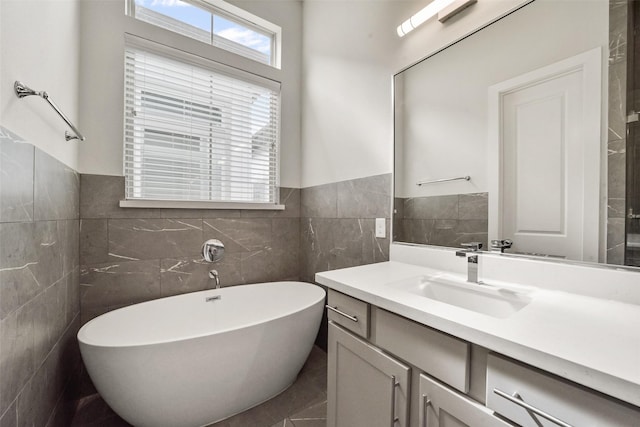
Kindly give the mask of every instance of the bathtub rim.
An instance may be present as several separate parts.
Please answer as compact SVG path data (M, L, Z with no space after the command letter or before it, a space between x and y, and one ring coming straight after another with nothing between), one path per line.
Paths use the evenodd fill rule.
M133 304L115 309L102 314L90 320L80 327L76 335L78 342L81 347L84 345L99 348L133 348L157 345L177 343L189 340L205 338L210 336L231 333L244 329L254 327L280 319L288 316L292 316L309 309L315 305L320 303L324 304L327 292L322 286L313 283L300 281L275 281L273 282L264 282L251 284L230 286L218 289L211 289L189 292L181 294L158 298ZM224 296L224 290L242 287L248 287L261 286L272 283L287 284L301 284L311 286L318 289L311 292L318 292L318 297L309 303L297 307L293 310L263 319L258 322L254 322L206 333L194 334L186 334L174 339L164 340L142 340L138 343L112 344L97 343L92 340L87 340L86 326L96 321L100 321L100 318L107 315L112 315L117 312L123 310L132 309L134 306L141 305L151 304L160 300L166 300L201 293L203 294L221 292Z

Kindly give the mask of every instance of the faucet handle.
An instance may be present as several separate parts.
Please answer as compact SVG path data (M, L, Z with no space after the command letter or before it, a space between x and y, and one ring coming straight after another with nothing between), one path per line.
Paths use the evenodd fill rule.
M497 239L495 240L491 240L491 248L494 249L498 249L502 251L503 253L505 249L511 248L513 244L513 241L509 239Z
M483 243L481 242L464 242L466 243L461 243L461 246L467 248L472 251L478 251L483 247Z

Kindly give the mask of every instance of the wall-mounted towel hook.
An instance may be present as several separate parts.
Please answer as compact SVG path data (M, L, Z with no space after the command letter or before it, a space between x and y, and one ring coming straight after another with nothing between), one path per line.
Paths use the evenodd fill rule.
M19 81L15 81L14 86L14 90L18 98L22 98L33 95L39 96L46 100L49 104L73 131L76 134L72 134L65 130L65 139L68 141L75 139L77 139L84 142L85 138L51 99L46 91L35 91Z

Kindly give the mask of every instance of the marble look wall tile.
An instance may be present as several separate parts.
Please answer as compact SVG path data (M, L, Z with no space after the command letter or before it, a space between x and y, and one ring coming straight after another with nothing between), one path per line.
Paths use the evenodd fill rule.
M622 61L609 66L608 83L609 88L608 109L608 141L624 139L626 134L626 81L627 77L626 68L626 61Z
M64 220L62 221L58 221L58 233L61 240L61 245L63 264L63 271L64 275L67 275L78 268L80 264L79 230L80 226L80 220Z
M79 185L79 175L72 169L40 150L36 148L35 156L34 199L34 219L39 220L72 219L79 219L79 201L78 197Z
M75 368L79 360L75 339L77 331L77 324L72 324L67 329L22 391L18 397L17 407L19 426L47 426L61 397L70 374L70 370Z
M34 234L34 239L37 264L29 266L39 284L45 288L59 281L64 275L63 237L61 236L62 228L57 221L40 221L35 223Z
M0 415L0 427L17 427L17 408L16 401L14 401L9 408L5 413Z
M6 222L29 221L33 219L33 190L34 168L34 149L33 145L0 136L0 222Z
M365 178L342 181L337 183L337 218L374 218L379 217L386 218L390 218L391 174L384 174Z
M626 61L627 55L626 48L627 42L628 0L618 2L614 1L609 2L609 62L610 64L622 61Z
M66 280L61 280L51 286L33 300L34 309L36 313L34 317L34 338L35 360L40 361L45 359L47 355L60 338L66 329L67 323L66 303L67 297L67 284Z
M608 143L608 155L607 159L608 163L608 198L625 198L626 186L626 149L624 141L613 141Z
M624 198L609 198L607 201L607 218L623 218L626 216L625 205L626 202Z
M303 280L313 280L313 275L318 272L360 265L388 260L388 251L389 239L375 239L375 223L373 219L343 219L305 218L301 226L301 261L303 266L301 276Z
M486 220L422 220L407 219L403 220L403 231L404 229L403 241L410 243L426 244L451 247L459 247L461 243L478 241L483 243L486 248L487 246L488 235L487 230L488 224Z
M203 233L204 241L208 239L219 239L225 246L226 251L231 252L248 252L266 249L271 246L271 219L261 218L220 219L216 218L203 220L204 234Z
M280 218L284 217L289 218L300 218L300 206L301 190L296 188L280 187L280 204L284 205L286 209L277 211L275 210L243 210L240 216L247 218L265 218L276 217Z
M260 283L273 281L290 280L297 280L299 276L298 252L282 249L267 248L262 250L250 252L245 252L241 254L241 268L244 280L248 283Z
M190 292L205 290L213 287L213 279L209 279L208 272L217 268L217 264L210 264L201 259L164 259L160 261L160 271L161 297L170 296Z
M274 248L284 249L299 250L300 222L299 218L274 218L272 221L272 234L271 243Z
M607 222L607 256L606 263L613 264L624 265L625 240L625 218L609 218Z
M39 262L36 249L35 223L5 223L0 225L0 274L0 319L4 318L10 313L29 301L47 287L40 283L34 272Z
M445 196L438 196L411 198L405 199L404 210L404 217L415 219L458 219L459 212L458 195L447 195Z
M395 217L400 218L404 218L405 214L404 213L404 198L395 197L394 200L393 212Z
M0 353L0 371L2 375L2 381L0 381L0 414L4 413L10 406L22 388L27 382L35 370L36 361L35 360L33 319L36 313L30 306L26 305L4 318L0 323L0 345L3 349Z
M337 183L331 183L322 185L304 188L301 191L301 217L334 218L338 217L338 212L337 207L338 187Z
M143 261L132 261L103 264L82 268L80 277L81 291L81 302L82 310L131 304L161 297L160 278L160 260L145 260Z
M69 333L70 325L78 318L79 212L79 178L77 173L52 157L27 143L11 146L6 146L7 130L0 127L1 155L0 164L2 186L0 192L0 304L0 403L1 425L53 425L52 416L57 402L61 402L62 391L77 360L60 350L62 340L75 343L75 332ZM57 411L56 420L64 420L64 411ZM19 140L14 134L8 139Z
M160 218L177 219L184 218L191 219L214 218L238 218L299 217L300 203L300 190L291 188L280 188L280 202L286 206L284 211L261 210L219 209L156 209L134 208L119 208L119 202L125 198L125 178L121 176L114 176L84 174L80 175L80 208L82 219L97 218Z
M85 265L105 263L109 261L108 219L82 219L80 222L80 234L79 238L80 254L80 264Z
M202 219L111 219L108 224L109 242L109 255L112 260L137 260L170 258L193 257L199 254L203 239L203 230Z
M209 269L214 268L218 271L221 285L221 287L239 285L248 283L244 276L242 266L242 260L244 253L240 252L234 253L225 252L224 258L219 262L211 265ZM252 268L250 265L248 268Z
M331 228L333 220L324 218L302 218L301 223L301 240L300 244L301 266L301 280L314 282L314 274L318 272L329 271L329 252L334 246L334 235Z
M156 209L122 208L119 207L119 201L124 199L125 195L125 191L124 187L125 183L124 177L120 176L114 176L83 174L80 177L80 215L82 219L101 218L159 218L161 214L160 210Z
M458 220L488 220L488 193L480 193L460 194L458 197L459 206L458 211Z
M68 274L65 278L67 282L66 286L67 290L66 303L66 307L67 323L70 323L74 319L79 316L80 312L80 268L76 267L73 271Z

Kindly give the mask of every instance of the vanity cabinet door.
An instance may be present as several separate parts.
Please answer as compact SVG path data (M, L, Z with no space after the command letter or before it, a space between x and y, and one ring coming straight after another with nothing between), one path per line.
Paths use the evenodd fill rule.
M333 323L329 321L328 332L327 427L408 427L408 401L410 368L391 357L366 341L362 340Z
M491 410L431 378L421 373L419 388L419 403L415 399L414 403L419 404L419 426L424 427L513 427L513 425L495 416Z

